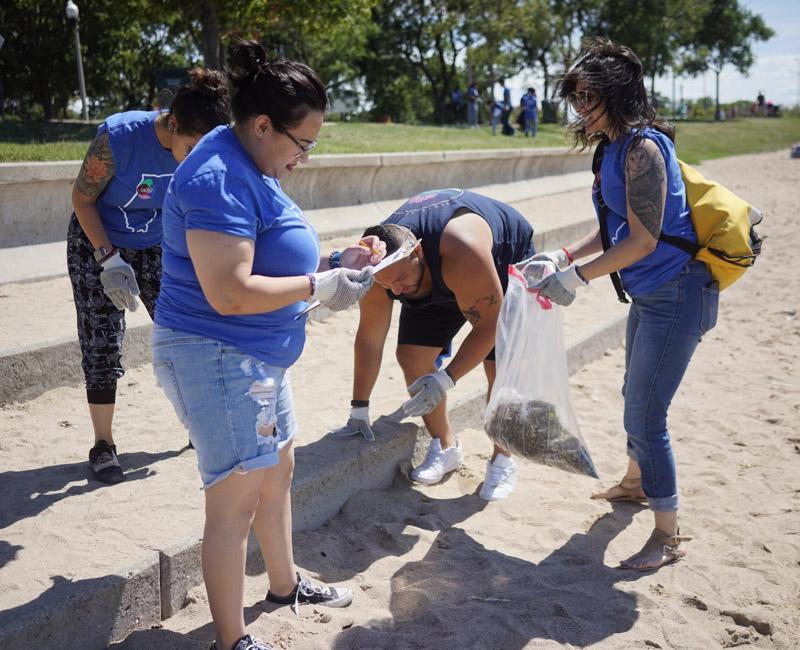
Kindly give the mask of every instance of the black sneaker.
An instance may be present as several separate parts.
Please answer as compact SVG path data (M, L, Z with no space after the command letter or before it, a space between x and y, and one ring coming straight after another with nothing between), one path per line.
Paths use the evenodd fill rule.
M105 440L101 440L89 451L89 462L92 473L95 479L101 482L109 484L116 484L124 480L124 476L117 457L115 445L109 445Z
M347 587L331 587L314 582L298 573L298 582L293 591L288 595L283 597L277 596L270 591L267 592L266 601L278 604L291 604L297 613L299 605L305 603L339 608L348 606L353 601L353 591Z
M232 650L273 650L273 647L260 640L254 638L248 634L238 640ZM210 650L218 650L217 642L213 642L211 646Z

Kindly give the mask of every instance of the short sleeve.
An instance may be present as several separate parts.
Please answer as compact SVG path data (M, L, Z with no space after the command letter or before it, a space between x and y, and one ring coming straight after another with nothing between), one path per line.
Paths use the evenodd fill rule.
M184 215L185 230L207 230L255 240L258 232L258 220L255 197L251 189L244 181L233 175L220 171L215 171L191 178L179 185L176 189L177 197Z

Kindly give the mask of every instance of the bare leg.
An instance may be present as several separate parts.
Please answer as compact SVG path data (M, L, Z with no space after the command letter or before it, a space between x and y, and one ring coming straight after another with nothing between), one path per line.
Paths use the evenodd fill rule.
M258 506L260 491L267 470L256 470L245 474L234 473L205 492L206 517L202 547L202 566L218 647L230 649L245 633L245 624L243 614L243 596L247 537L252 520Z
M270 591L275 595L284 596L292 592L297 581L293 556L292 539L291 486L294 463L293 445L289 443L281 450L280 463L276 466L265 470L258 503L253 523L253 529L258 539L269 578Z
M110 445L114 445L112 430L112 424L115 407L115 404L95 404L89 403L88 405L94 431L96 445L100 440L104 440Z
M491 394L496 376L496 361L484 360L483 364L488 386L487 391L487 401L491 398ZM494 443L491 459L492 463L496 458L498 453L510 457L511 453L507 450L495 444Z

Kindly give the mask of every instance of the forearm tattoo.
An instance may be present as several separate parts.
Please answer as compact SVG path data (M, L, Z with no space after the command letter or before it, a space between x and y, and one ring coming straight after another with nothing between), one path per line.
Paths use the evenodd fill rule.
M643 143L634 143L629 150L626 160L626 182L628 203L632 212L652 236L657 239L661 232L663 216L663 208L666 183L666 172L663 157L657 152L648 150Z
M85 157L74 186L85 196L95 199L100 195L114 175L115 169L113 157L109 142L108 133L104 132L95 138L91 144Z
M467 321L473 326L477 325L482 317L481 310L481 306L484 302L486 306L493 306L499 303L500 299L496 291L482 299L476 300L473 305L467 309L462 311L462 314Z

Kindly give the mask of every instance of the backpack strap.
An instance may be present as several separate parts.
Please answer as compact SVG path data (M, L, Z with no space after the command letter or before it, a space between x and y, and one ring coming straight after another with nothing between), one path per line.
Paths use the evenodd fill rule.
M596 196L598 205L598 214L600 229L600 233L603 250L606 251L611 247L608 234L607 221L608 207L603 198L601 191L601 185L600 170L604 153L605 141L601 141L597 146L594 153L592 164L592 170L595 175ZM628 305L629 301L624 291L619 273L615 271L609 274L619 301Z

